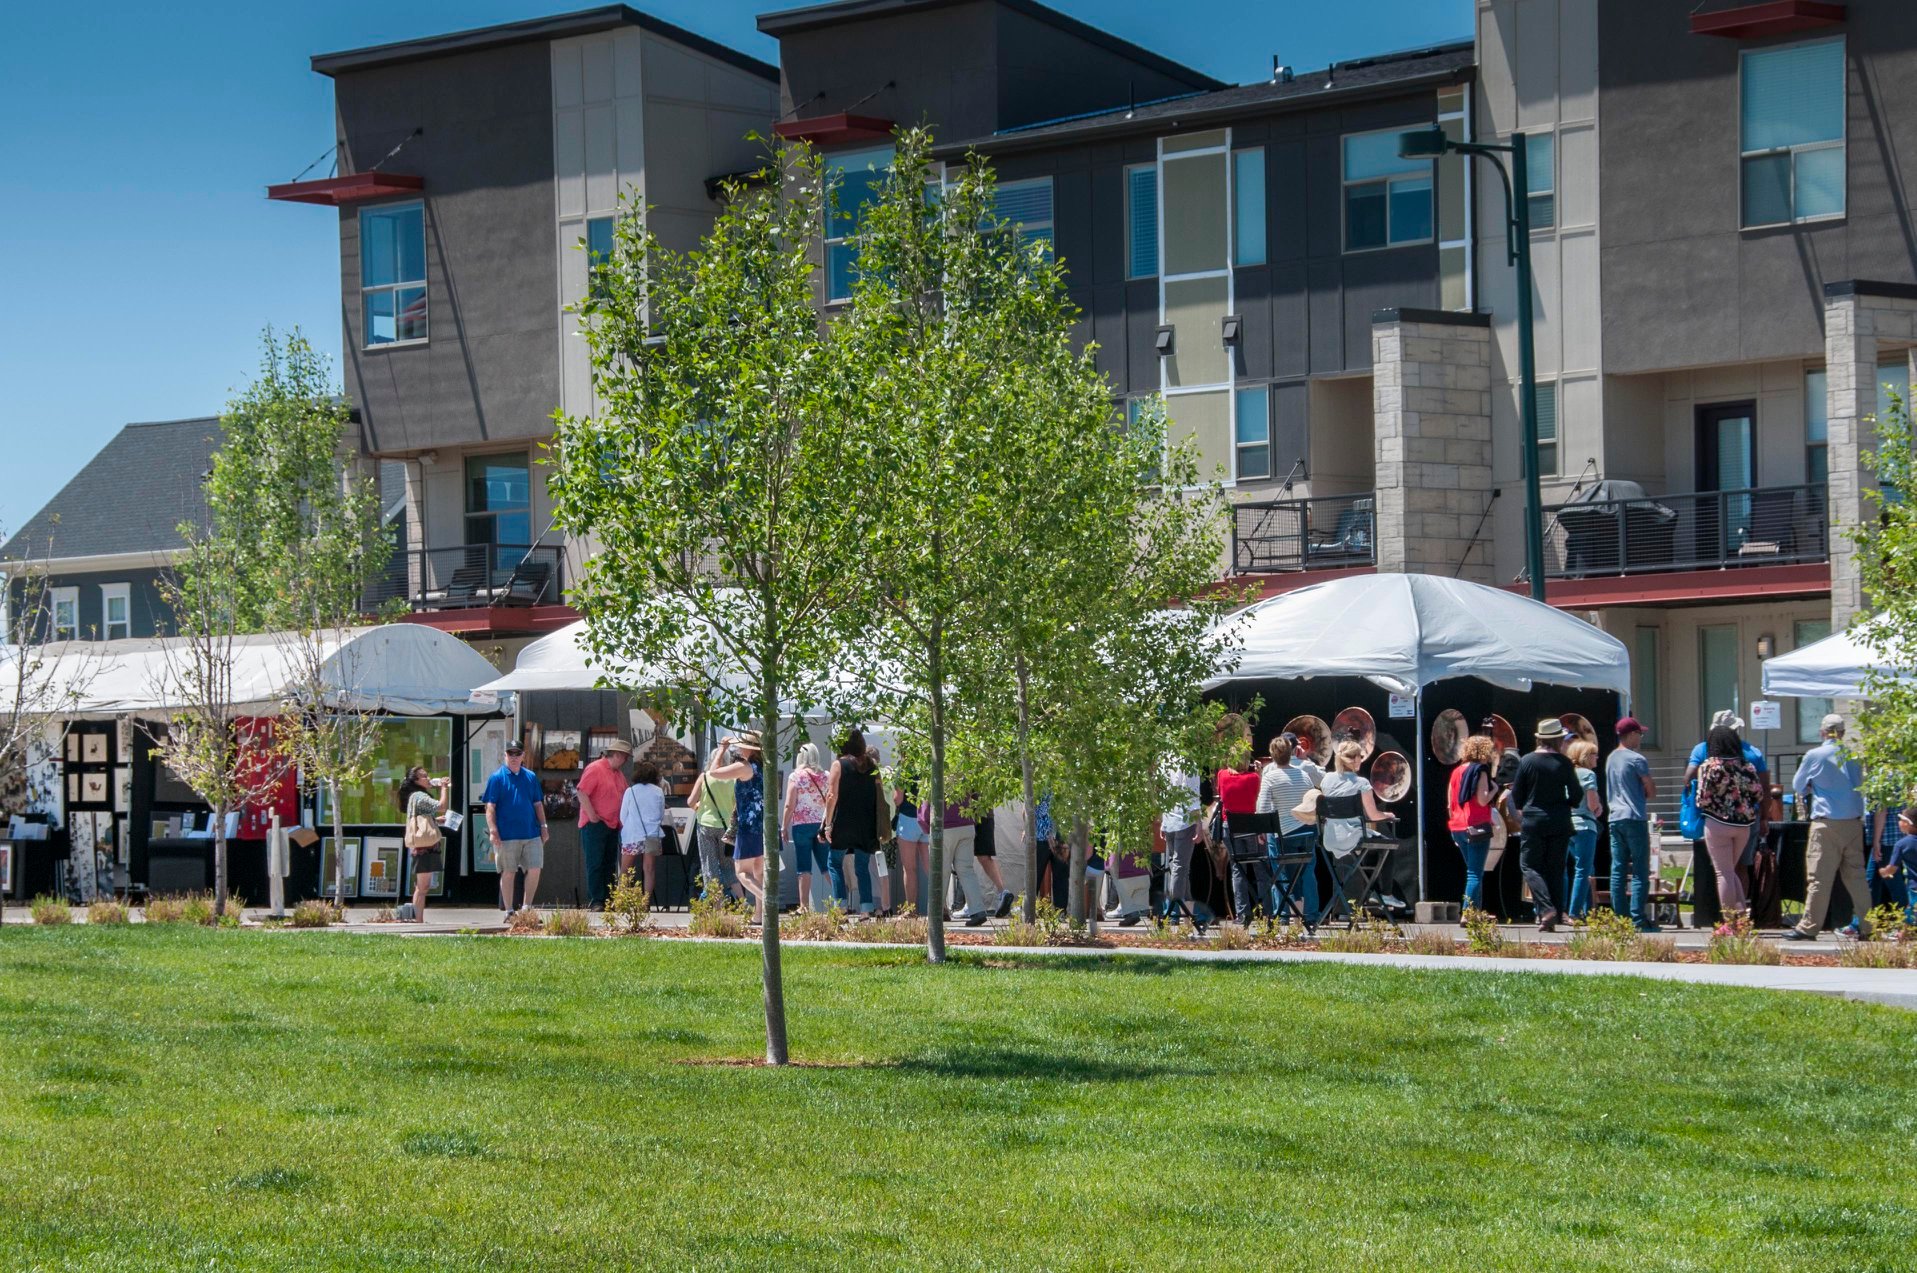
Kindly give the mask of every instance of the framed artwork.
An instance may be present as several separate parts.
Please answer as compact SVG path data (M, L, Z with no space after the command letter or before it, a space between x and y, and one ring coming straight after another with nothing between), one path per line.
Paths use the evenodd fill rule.
M484 790L484 786L490 775L504 764L504 751L510 736L508 723L503 721L487 722L473 737L468 746L468 794L475 797Z
M619 731L614 727L594 727L588 731L585 759L589 761L605 755L609 746L619 738Z
M81 775L81 802L86 803L105 803L109 800L108 781L108 774L100 772L89 772Z
M70 763L79 763L81 756L81 737L75 733L69 732L65 735L64 750L64 759Z
M13 856L16 848L12 842L0 842L0 895L12 894L13 889Z
M79 803L80 797L80 774L71 772L66 775L66 801L69 806Z
M574 729L555 729L545 731L544 747L540 767L547 770L570 771L580 768L581 731Z
M428 891L428 897L443 897L454 860L450 844L442 841L442 850L445 854L446 866L436 873L433 885ZM409 849L401 853L404 870L401 880L402 895L410 897L417 873L413 868L413 856Z
M538 767L543 756L545 747L545 732L543 727L537 723L524 723L520 737L526 752L526 763L531 766Z
M116 723L116 761L123 766L133 763L133 738L135 727L130 718L120 718Z
M425 765L433 775L450 774L453 761L453 722L448 717L388 718L379 721L379 735L366 778L343 787L340 796L343 826L401 826L403 817L394 795L412 765ZM328 794L322 791L318 804L318 823L325 826L333 821Z
M359 863L361 843L359 837L349 837L336 841L334 837L328 836L321 839L319 882L321 896L331 896L336 864L342 847L344 855L344 898L357 898L359 881Z
M131 808L132 782L132 772L130 768L119 768L115 773L114 810L120 813L129 813Z
M361 896L367 898L393 898L399 896L402 874L402 865L406 852L402 839L397 837L365 837L362 847L360 889Z
M108 741L106 735L99 733L89 733L82 736L82 762L89 764L105 764L108 760Z
M499 873L499 866L495 850L484 817L469 817L466 822L468 832L466 874L481 872Z

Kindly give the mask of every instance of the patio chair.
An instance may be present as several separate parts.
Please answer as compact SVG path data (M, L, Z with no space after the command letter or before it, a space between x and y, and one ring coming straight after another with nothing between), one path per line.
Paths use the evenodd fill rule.
M1396 819L1385 819L1391 830L1385 831L1368 826L1359 844L1348 853L1342 855L1326 853L1333 882L1332 895L1324 904L1317 922L1322 926L1342 904L1349 910L1348 924L1355 929L1360 913L1375 912L1382 915L1390 911L1378 884L1400 841L1396 833Z
M1274 916L1281 920L1296 908L1308 932L1314 932L1321 917L1306 908L1305 901L1306 872L1316 873L1318 857L1322 849L1321 841L1315 840L1309 848L1285 850L1281 832L1271 859L1274 882Z

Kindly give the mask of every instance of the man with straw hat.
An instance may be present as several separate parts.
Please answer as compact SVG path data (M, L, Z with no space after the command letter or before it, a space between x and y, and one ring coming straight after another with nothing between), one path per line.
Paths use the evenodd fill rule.
M609 897L613 875L620 858L619 836L622 803L629 784L624 770L632 755L632 744L617 736L607 744L602 755L587 765L575 785L579 799L579 832L589 907L602 910Z
M1520 811L1520 868L1532 897L1540 932L1552 932L1565 918L1562 899L1558 897L1565 875L1566 856L1573 829L1571 810L1585 795L1572 762L1561 753L1569 734L1560 719L1546 718L1538 722L1535 733L1537 748L1519 762L1511 789L1511 805Z

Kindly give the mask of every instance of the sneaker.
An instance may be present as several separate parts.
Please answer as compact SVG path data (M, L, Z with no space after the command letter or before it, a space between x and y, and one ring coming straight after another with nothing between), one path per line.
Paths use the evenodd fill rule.
M1117 921L1119 926L1128 928L1138 925L1141 921L1143 917L1140 913L1132 913L1127 915L1122 915Z
M988 916L986 912L980 911L973 914L966 918L965 923L967 927L977 927L982 926L987 922Z
M1865 941L1864 935L1859 925L1854 922L1841 929L1839 935L1853 941Z
M1786 932L1783 939L1789 941L1817 941L1818 934L1806 932L1799 928L1793 927Z
M1015 895L1009 891L1004 891L1001 895L995 914L999 918L1004 918L1009 915L1015 901Z
M1662 927L1649 921L1638 921L1635 926L1638 932L1642 934L1656 934L1662 932Z

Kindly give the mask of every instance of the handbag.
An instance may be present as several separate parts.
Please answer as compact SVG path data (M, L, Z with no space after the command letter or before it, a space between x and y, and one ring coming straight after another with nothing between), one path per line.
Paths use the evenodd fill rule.
M1703 817L1697 806L1695 795L1695 782L1686 785L1680 799L1678 814L1678 823L1680 834L1683 838L1690 840L1702 840L1704 831Z
M1291 811L1289 816L1301 824L1316 825L1319 818L1319 805L1322 798L1322 792L1314 788L1306 793Z
M437 848L441 844L442 837L438 826L433 819L424 814L415 813L409 816L403 842L406 848L415 852L421 852Z

